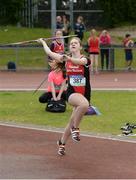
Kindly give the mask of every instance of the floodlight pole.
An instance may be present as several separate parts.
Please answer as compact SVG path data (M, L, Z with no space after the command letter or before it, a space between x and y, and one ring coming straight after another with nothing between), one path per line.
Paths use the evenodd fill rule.
M70 0L70 22L71 28L73 31L73 0Z
M51 30L53 36L56 28L56 0L51 0Z

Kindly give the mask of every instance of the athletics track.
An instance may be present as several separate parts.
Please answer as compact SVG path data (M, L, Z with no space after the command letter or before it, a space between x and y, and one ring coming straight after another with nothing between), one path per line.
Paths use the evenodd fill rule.
M135 139L124 138L116 138L118 137L111 138L99 136L87 135L81 135L81 143L75 143L70 139L66 147L67 155L63 157L59 157L56 152L57 148L56 142L62 131L51 130L47 130L44 128L40 128L26 127L19 125L4 123L0 122L0 178L3 179L136 179L136 143ZM31 72L0 72L0 90L35 90L43 79L48 75L44 72L39 72L35 73ZM92 89L121 89L136 90L136 73L105 73L98 75L91 76ZM41 87L41 89L46 88L47 82Z

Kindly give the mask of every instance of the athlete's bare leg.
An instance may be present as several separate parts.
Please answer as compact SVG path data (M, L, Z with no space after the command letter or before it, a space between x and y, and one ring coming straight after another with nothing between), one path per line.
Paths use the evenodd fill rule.
M97 75L98 71L98 55L97 54L95 55L94 56L95 61L94 59L95 62L95 71Z
M92 54L90 54L90 58L91 66L91 73L93 73L94 69L94 55Z
M61 141L64 145L71 134L71 131L70 130L73 125L73 121L75 114L75 108L74 108L71 116L68 124L67 125L61 138Z
M71 134L71 129L74 125L75 128L78 128L82 118L87 111L88 107L89 107L89 103L87 99L81 94L77 93L72 93L74 94L71 94L68 101L74 108L73 112L71 116L68 124L65 129L63 136L62 134L61 142L65 144L67 140Z

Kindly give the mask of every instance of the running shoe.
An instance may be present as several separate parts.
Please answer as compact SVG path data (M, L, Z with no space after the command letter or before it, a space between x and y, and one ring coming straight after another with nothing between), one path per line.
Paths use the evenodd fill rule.
M79 128L77 128L73 127L72 129L71 127L71 131L72 139L77 142L80 141L80 133Z
M58 147L59 145L58 154L61 156L65 155L65 144L62 144L61 140L60 140L58 141L57 142Z
M124 131L129 130L131 129L131 128L129 123L126 123L125 125L121 127L121 130L126 130Z
M125 135L129 135L133 133L132 129L128 130L123 130L122 134Z

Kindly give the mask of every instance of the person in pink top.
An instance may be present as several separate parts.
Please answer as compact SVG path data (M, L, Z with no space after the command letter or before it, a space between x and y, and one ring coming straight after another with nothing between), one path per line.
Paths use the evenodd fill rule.
M89 46L88 50L90 55L89 56L91 63L91 70L92 74L94 71L97 75L98 73L98 62L99 48L99 39L96 34L96 30L94 29L92 29L90 35L89 39L88 40L88 48Z
M47 92L43 93L39 98L39 102L42 103L47 103L48 101L48 100L52 99L56 101L61 99L61 98L65 100L66 99L66 95L64 89L65 81L64 72L62 71L64 64L58 64L50 57L48 57L48 62L51 68L51 71L48 76L48 85ZM63 54L64 52L64 45L63 41L61 37L63 36L62 31L63 30L57 29L55 33L55 37L58 37L58 39L54 39L51 44L50 47L51 51L52 51L59 54ZM59 38L60 36L60 40Z
M66 99L66 91L65 93L66 87L66 79L65 72L61 69L63 69L64 64L60 63L61 64L55 63L57 62L53 60L53 61L48 64L50 65L52 70L51 71L48 75L48 83L47 92L43 93L39 98L39 102L42 103L47 103L49 99L50 100L52 99L56 101L57 101L61 99L67 100Z
M108 70L109 66L109 48L106 47L109 46L111 43L111 38L107 30L103 30L100 36L100 46L102 47L101 50L101 68L103 71L104 67L104 58L106 58L106 70Z

